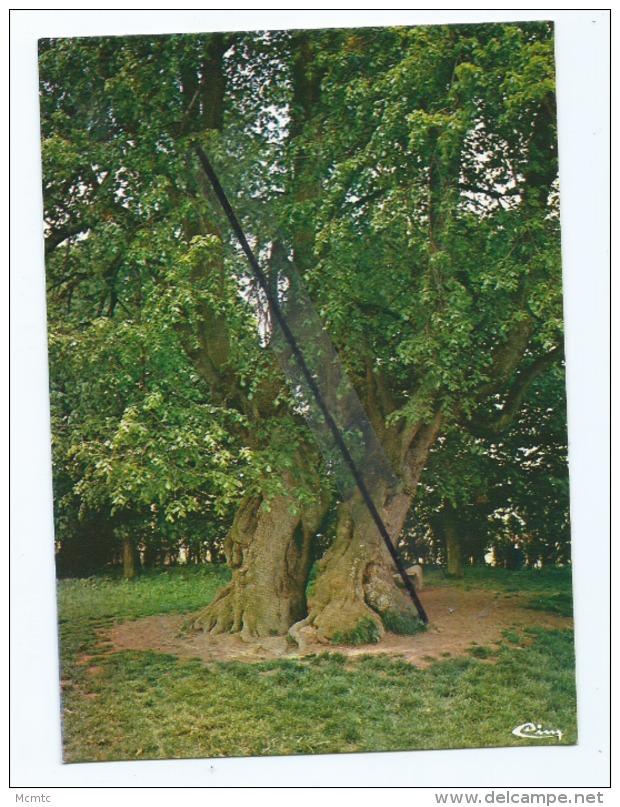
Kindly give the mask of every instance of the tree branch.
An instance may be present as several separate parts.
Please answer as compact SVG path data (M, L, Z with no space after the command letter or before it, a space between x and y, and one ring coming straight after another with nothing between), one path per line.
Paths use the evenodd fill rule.
M50 229L49 235L44 239L45 251L45 258L49 257L53 251L65 241L73 236L84 233L91 229L90 225L85 222L82 222L57 230Z
M523 319L514 324L504 344L499 347L494 353L490 372L491 380L480 389L477 396L478 400L481 401L498 391L510 378L512 374L520 364L529 342L532 330L532 325L530 319Z
M518 374L504 401L503 406L488 418L474 416L465 423L466 428L473 434L490 437L496 436L505 430L515 419L526 395L534 380L538 377L549 367L563 357L563 346L559 346L536 358Z

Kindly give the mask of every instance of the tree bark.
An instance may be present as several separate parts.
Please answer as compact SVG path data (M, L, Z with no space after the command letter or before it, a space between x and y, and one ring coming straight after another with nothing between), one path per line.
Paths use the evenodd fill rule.
M121 528L122 550L123 576L128 579L132 579L136 577L137 572L136 551L131 539L132 538L128 527Z
M303 618L307 612L306 589L312 558L312 541L327 510L328 500L319 490L312 503L300 502L291 476L285 478L286 492L269 500L256 496L247 496L239 507L224 547L228 564L232 571L232 580L194 622L194 628L214 633L239 632L245 638L284 635L293 623Z
M379 641L386 630L403 629L406 625L413 631L418 625L416 608L405 592L399 588L394 578L395 564L369 512L353 524L348 507L340 505L335 540L319 563L319 574L307 617L293 626L289 632L295 640L310 628L319 642L341 641L348 642ZM389 534L396 540L401 531L412 502L416 487L430 449L439 433L441 418L439 412L430 424L419 424L413 435L409 432L403 436L405 447L400 449L404 459L401 470L404 483L403 491L394 496L386 489L374 492L373 498ZM355 511L362 509L354 502Z
M369 515L367 528L362 524L354 525L345 504L339 509L336 539L320 562L315 592L311 599L308 616L291 628L290 635L296 639L300 628L315 628L317 641L324 643L331 641L353 641L357 631L364 631L369 641L378 641L385 632L383 621L396 614L415 618L415 610L411 602L393 580L394 566L391 557ZM409 503L398 502L404 513L392 514L403 522ZM382 508L382 516L386 518L386 509Z

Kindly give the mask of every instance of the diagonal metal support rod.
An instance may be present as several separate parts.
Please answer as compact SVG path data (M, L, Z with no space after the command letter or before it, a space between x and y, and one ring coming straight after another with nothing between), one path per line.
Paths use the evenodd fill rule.
M267 276L256 259L242 229L213 168L205 153L199 146L195 144L195 151L216 195L249 262L254 275L267 299L271 310L301 371L305 383L311 392L345 464L356 484L364 503L382 538L391 556L403 582L404 586L415 606L422 623L427 624L429 620L411 580L407 574L404 566L373 500L363 477L327 405L303 354L298 342L290 328L279 302L270 285Z

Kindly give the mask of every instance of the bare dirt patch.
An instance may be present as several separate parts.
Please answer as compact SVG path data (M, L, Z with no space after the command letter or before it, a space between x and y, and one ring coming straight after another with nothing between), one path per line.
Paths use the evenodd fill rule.
M469 591L451 587L439 586L425 588L423 600L430 619L428 630L415 636L399 636L387 633L378 644L367 644L354 647L330 644L308 643L301 648L290 644L286 637L245 640L238 635L213 635L206 633L183 633L182 629L191 619L191 615L158 615L118 624L101 636L111 643L110 651L129 650L150 651L210 662L235 660L253 662L283 657L296 658L323 652L338 652L351 657L363 655L387 655L400 658L420 667L427 666L436 659L466 655L473 645L491 646L499 642L505 629L533 627L554 628L572 628L572 619L546 612L530 610L524 607L525 599L519 595L477 590Z

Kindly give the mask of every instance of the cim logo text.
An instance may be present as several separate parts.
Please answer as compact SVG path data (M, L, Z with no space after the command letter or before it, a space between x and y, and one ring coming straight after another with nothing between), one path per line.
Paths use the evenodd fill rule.
M561 730L557 729L543 729L541 724L535 724L531 722L527 722L513 729L512 734L518 737L528 739L546 739L550 737L557 737L560 742L563 735Z

